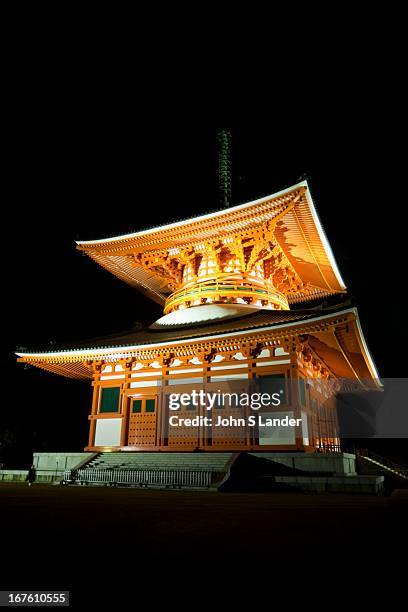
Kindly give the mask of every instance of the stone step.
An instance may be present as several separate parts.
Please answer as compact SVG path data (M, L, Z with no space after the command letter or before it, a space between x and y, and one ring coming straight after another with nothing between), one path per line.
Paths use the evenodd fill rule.
M215 487L224 480L231 465L237 457L237 453L216 453L210 454L196 453L120 452L113 453L102 453L70 476L78 484L105 486L133 486L171 488L208 489Z
M174 469L187 470L200 470L223 471L234 456L234 453L199 454L200 453L167 453L119 452L117 453L102 453L85 467L87 469L151 469L170 470Z

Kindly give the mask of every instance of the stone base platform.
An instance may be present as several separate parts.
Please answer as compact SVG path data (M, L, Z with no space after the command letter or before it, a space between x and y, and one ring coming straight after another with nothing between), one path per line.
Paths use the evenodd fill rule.
M98 486L137 486L157 488L200 489L226 491L283 491L363 493L380 494L384 487L384 475L359 475L356 471L356 456L348 453L330 453L274 452L200 453L127 452L97 453L83 452L79 453L34 453L34 462L37 472L37 482L55 483L63 481L69 484L82 484ZM0 470L0 481L21 482L26 478L27 470Z

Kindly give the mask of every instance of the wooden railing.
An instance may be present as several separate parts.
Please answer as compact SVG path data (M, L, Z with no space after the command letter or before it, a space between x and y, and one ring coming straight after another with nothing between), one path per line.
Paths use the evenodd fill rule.
M165 305L164 312L166 313L176 305L183 302L205 298L213 298L217 296L228 297L248 297L271 301L278 304L284 309L288 309L288 303L286 297L281 293L275 289L263 289L255 284L248 284L217 281L198 283L190 287L183 288L175 292L167 298Z
M337 453L343 452L340 444L329 443L325 443L321 442L317 448L317 452L324 453L328 453L339 452Z

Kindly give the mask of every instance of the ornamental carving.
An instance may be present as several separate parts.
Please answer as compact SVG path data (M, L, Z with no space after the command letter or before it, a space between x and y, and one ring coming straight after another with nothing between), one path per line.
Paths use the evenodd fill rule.
M280 246L275 236L276 221L267 221L261 227L232 234L227 237L208 240L188 247L153 250L133 253L126 256L132 267L142 268L152 274L171 295L167 298L164 311L167 315L171 311L209 303L234 303L281 310L289 309L287 296L302 290L305 286Z

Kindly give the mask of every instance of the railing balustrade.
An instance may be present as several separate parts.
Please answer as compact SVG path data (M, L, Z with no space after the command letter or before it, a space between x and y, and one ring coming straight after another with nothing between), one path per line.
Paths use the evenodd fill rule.
M164 310L165 312L176 304L187 299L210 297L214 294L237 294L249 297L255 296L261 299L271 300L279 303L284 309L288 308L287 298L277 290L272 288L263 288L251 283L246 284L241 283L224 283L221 281L213 281L209 282L198 283L191 287L187 287L180 289L169 296L166 301Z
M151 485L162 486L186 486L209 487L212 482L212 472L208 470L181 470L129 469L117 469L85 468L77 470L67 470L64 475L64 481L72 483L94 483L110 485L136 485L147 486Z

